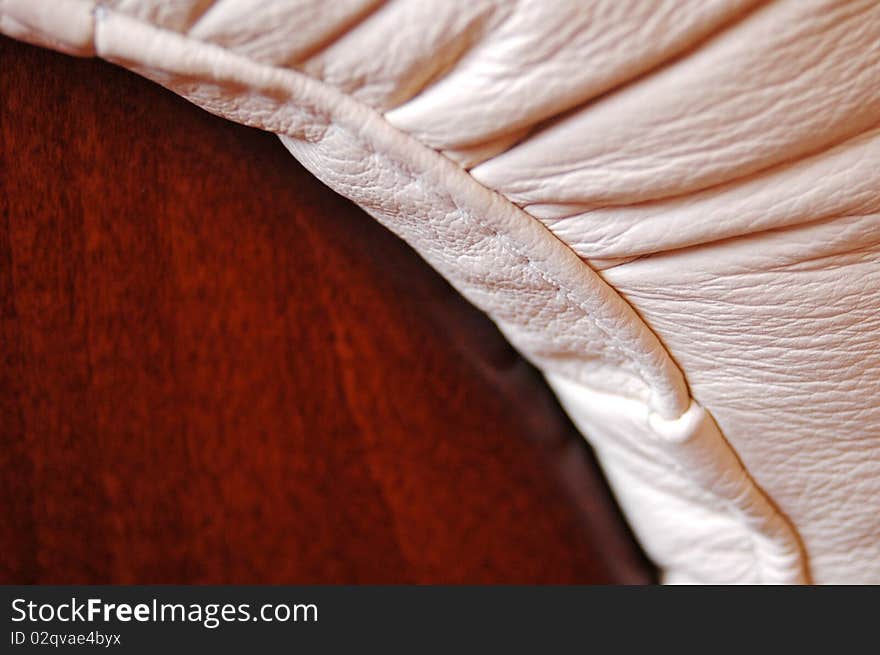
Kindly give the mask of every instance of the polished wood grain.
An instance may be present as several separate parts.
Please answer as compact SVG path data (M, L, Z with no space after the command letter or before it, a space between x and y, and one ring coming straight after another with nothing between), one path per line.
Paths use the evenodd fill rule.
M649 581L652 574L622 522L591 455L536 373L507 345L491 323L462 299L410 249L355 207L318 183L287 154L275 137L212 117L157 86L103 62L70 58L4 39L0 44L0 509L0 582L31 583L596 583Z

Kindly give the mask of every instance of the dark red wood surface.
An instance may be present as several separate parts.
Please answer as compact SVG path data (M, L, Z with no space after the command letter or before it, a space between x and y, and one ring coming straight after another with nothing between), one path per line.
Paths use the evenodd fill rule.
M224 122L134 75L100 61L74 59L3 39L0 43L0 522L0 583L595 583L648 581L651 575L618 514L591 456L536 373L506 344L492 324L461 298L403 243L314 179L291 158L274 136Z

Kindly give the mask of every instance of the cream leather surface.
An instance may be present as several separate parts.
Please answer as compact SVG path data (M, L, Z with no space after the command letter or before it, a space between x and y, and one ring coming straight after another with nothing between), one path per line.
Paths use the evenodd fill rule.
M587 1L373 0L217 0L0 0L0 29L11 36L80 55L98 55L152 78L211 112L279 134L287 149L317 176L408 241L471 301L489 314L514 345L541 368L599 457L642 543L671 582L880 583L880 4L873 0L591 0Z

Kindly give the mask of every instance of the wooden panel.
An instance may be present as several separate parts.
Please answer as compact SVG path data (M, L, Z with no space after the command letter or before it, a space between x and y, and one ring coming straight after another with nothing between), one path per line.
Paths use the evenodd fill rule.
M70 58L5 40L0 41L0 418L0 581L22 583L642 582L651 578L587 450L534 370L512 351L489 321L464 301L409 248L303 170L273 137L208 115L155 85L103 62Z

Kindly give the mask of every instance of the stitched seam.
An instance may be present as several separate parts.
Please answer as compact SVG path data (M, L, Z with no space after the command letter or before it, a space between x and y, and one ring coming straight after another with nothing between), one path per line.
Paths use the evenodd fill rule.
M569 289L543 270L507 235L499 232L457 204L450 194L443 189L438 191L441 197L449 201L459 213L481 228L481 233L485 236L487 232L498 239L498 244L509 253L526 261L526 266L561 293L610 340L618 353L628 356L618 336L611 333L599 322L589 314L587 308L572 296ZM674 455L670 458L675 469L682 478L716 499L723 513L727 514L734 525L738 525L745 534L755 568L757 583L762 584L768 581L766 572L768 564L764 549L760 544L758 535L764 532L749 525L748 520L750 513L738 505L735 499L721 494L713 488L699 483L691 477ZM767 510L770 516L790 529L799 561L804 563L800 570L804 570L805 563L800 538L795 529L769 501L767 495L748 472L741 461L737 470L745 477L751 497L756 496L767 501ZM405 174L408 184L420 185L421 181L417 173L404 162L377 151L369 141L362 140L346 126L335 123L335 128L344 130L363 146L369 154L392 165ZM766 535L772 541L783 545L790 541L767 530ZM637 357L629 356L646 383L645 374ZM737 453L729 442L717 428L716 433L728 449ZM436 234L432 224L432 231Z
M495 237L501 248L510 255L525 261L526 267L535 273L557 291L575 307L580 310L580 314L591 322L608 340L614 351L633 364L642 379L650 389L654 389L652 383L656 376L649 375L636 353L626 346L619 336L611 332L597 319L590 314L587 306L573 296L573 291L541 268L507 235L486 224L468 210L461 207L444 188L436 191L456 209L458 213L480 228L481 235ZM403 161L378 151L367 141L362 139L346 126L335 124L335 128L345 130L372 155L394 166L408 177L410 184L420 185L419 175ZM430 221L433 232L437 233ZM442 153L435 151L440 157ZM537 220L527 214L533 220Z
M563 293L565 298L571 301L593 325L611 341L610 345L620 354L629 356L647 385L653 389L651 382L655 376L645 376L640 359L631 355L629 350L623 346L619 337L610 332L595 318L590 315L586 307L571 296L571 290L560 284L541 268L529 257L521 252L516 244L509 236L501 234L492 227L484 223L467 211L458 206L450 194L441 192L441 197L445 196L458 211L462 215L493 235L500 238L498 242L502 248L507 248L508 254L514 254L524 259L528 268L537 274L543 279ZM348 133L353 135L357 141L363 145L367 151L395 165L401 170L409 175L411 182L419 183L419 177L404 163L384 153L378 153L368 141L358 138L359 135L355 133L348 128L344 128ZM754 540L753 529L741 518L744 510L738 508L734 499L713 494L729 503L735 510L733 518L739 524L749 533L750 537ZM126 16L126 18L157 32L165 32L185 39L195 44L206 45L212 45L151 24ZM561 245L570 250L572 249L557 237L537 219L511 203L507 199L500 196L507 203L517 211L521 212L531 220L536 222L546 230L548 235L553 237ZM742 465L741 466L746 475L750 489L757 493L764 493ZM380 117L385 124L394 129L378 112L346 95L351 101L367 110L372 114ZM785 520L774 506L770 505L771 515L778 520ZM719 437L732 452L736 452L721 432L717 430ZM491 193L495 193L478 182L472 176L468 175L480 188ZM412 136L407 134L406 136L425 149L433 150L419 142ZM326 86L324 82L303 76L318 85ZM768 531L767 536L772 540L778 542L778 538ZM761 566L763 558L757 556L757 552L754 552L756 561ZM297 75L302 75L300 72L283 69L277 69ZM581 260L582 264L586 269L595 274L589 266ZM449 161L442 153L432 150L435 154ZM105 11L112 11L98 3L95 7L100 7ZM641 321L642 327L652 334L649 328ZM672 361L667 349L663 348L672 363ZM270 68L262 64L248 60L258 65ZM332 124L338 127L342 127L338 122ZM322 116L326 122L330 123L326 116ZM0 0L0 11L3 6L2 0ZM230 53L237 57L241 57L235 53ZM800 560L804 557L802 552ZM688 477L690 481L694 483L692 479ZM97 31L97 24L94 30Z
M655 396L675 395L674 391L677 386L674 379L665 380L660 365L655 375L650 374L638 352L631 348L590 313L587 306L575 299L573 289L553 279L529 257L521 252L505 234L498 242L504 249L504 239L508 240L506 252L525 259L527 268L553 287L558 288L571 303L608 341L610 349L629 361L651 394ZM92 13L95 18L94 38L96 43L100 22L99 15L116 14L151 31L167 34L198 47L211 47L248 62L256 67L306 79L316 86L337 90L323 82L310 77L298 71L260 63L221 46L209 43L119 12L98 2ZM347 126L330 120L330 116L310 106L306 111L309 115L320 119L326 129L329 125L344 130L370 153L394 164L416 184L420 184L420 176L405 163L384 152L377 152L371 143ZM455 165L457 170L461 170L478 187L501 198L510 209L522 215L539 227L556 242L577 257L576 253L537 219L512 203L507 199L481 184L466 171ZM382 114L346 94L342 94L351 102L382 121L384 125L409 139L414 143L449 162L449 158L437 151L426 146L410 135L391 126ZM484 231L497 236L501 236L499 232L469 212L463 211L445 189L440 192L461 214ZM668 352L636 312L632 310L638 326L656 339L663 350L670 366L674 370L678 369ZM278 133L278 129L270 128L259 121L251 121L251 125ZM597 275L579 256L577 262L593 275ZM195 81L212 82L217 80L194 78ZM632 309L620 295L616 294L622 303ZM282 131L287 135L296 138L290 131ZM679 370L681 384L686 384ZM259 87L250 87L256 90L265 91ZM687 409L686 404L679 414Z
M439 193L440 197L448 201L461 215L480 228L482 235L488 233L497 238L497 242L506 252L524 260L527 268L560 292L593 325L607 338L614 351L631 361L648 387L656 391L654 386L655 376L648 376L640 358L623 344L619 336L610 331L597 319L590 314L587 306L575 298L571 289L559 282L535 263L533 259L523 253L517 243L457 204L445 188L433 190ZM759 582L765 580L764 571L766 564L753 529L744 518L745 512L737 506L735 500L722 495L697 483L697 487L702 488L720 501L722 505L727 508L733 522L744 530L750 543L753 559L757 565L756 571ZM325 123L327 128L331 125L346 132L370 154L392 165L405 174L409 184L421 185L420 176L405 162L384 152L378 152L371 142L365 139L346 125L331 121L326 113L311 111L311 115L320 117ZM572 249L557 237L537 219L501 196L511 207L539 224L563 246ZM381 119L384 124L394 129L379 112L346 95L351 100ZM422 147L430 150L438 156L448 160L441 152L429 148L407 133L407 136ZM749 485L754 493L763 494L751 476L747 475ZM321 81L304 75L298 71L281 70L302 76L317 84L324 85ZM496 193L481 184L468 174L469 178L487 192ZM771 514L779 520L784 520L772 505ZM724 441L726 446L735 452L730 444L718 430L719 437ZM778 541L778 537L768 532L768 537L773 541ZM183 37L196 44L205 44L202 41ZM171 31L146 24L153 29L167 32ZM586 263L581 263L584 267L595 274ZM696 484L689 475L685 477L692 484ZM434 229L432 223L427 222Z

